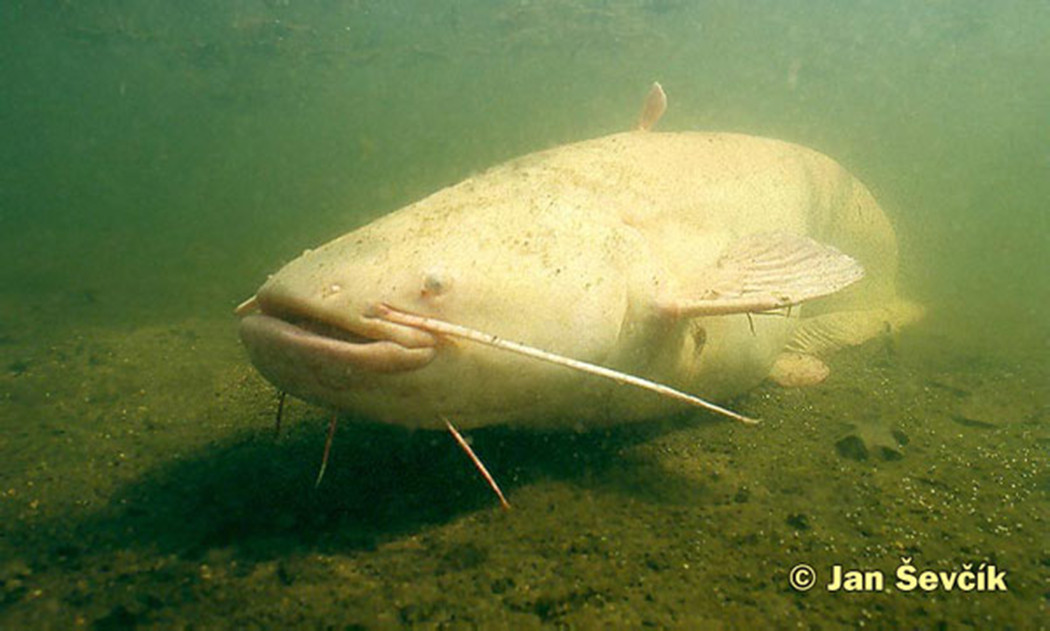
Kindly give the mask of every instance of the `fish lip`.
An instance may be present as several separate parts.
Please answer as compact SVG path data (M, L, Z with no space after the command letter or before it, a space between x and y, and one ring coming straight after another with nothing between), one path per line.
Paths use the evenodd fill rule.
M373 318L366 313L358 317L347 317L334 310L323 310L306 301L274 291L268 291L265 286L257 295L251 309L247 313L239 312L243 319L253 314L258 314L277 319L315 336L341 341L347 344L367 344L387 342L409 349L433 348L438 346L438 340L433 334L421 329Z
M437 353L434 347L407 347L388 339L374 339L354 334L329 335L278 317L261 312L249 314L241 318L239 330L241 338L254 360L258 357L265 364L277 354L281 363L292 365L311 364L343 365L371 372L382 373L400 372L418 369L428 364Z
M321 371L328 372L340 366L347 370L377 373L401 372L418 369L429 363L437 353L438 339L429 332L390 322L372 319L363 314L353 318L354 310L326 308L292 293L264 287L248 307L240 310L240 336L255 364L283 374L293 368L312 370L325 366Z

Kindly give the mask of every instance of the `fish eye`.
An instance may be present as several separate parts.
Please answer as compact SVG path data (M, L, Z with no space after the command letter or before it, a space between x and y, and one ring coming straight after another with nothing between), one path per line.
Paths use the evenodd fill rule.
M451 285L451 279L443 269L436 268L428 270L424 274L421 295L425 296L439 296L447 292Z

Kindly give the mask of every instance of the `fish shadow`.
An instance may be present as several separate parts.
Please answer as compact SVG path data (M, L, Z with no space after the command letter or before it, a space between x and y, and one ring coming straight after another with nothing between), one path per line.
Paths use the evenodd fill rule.
M374 549L382 543L474 511L498 509L498 501L461 450L447 433L343 421L336 436L325 478L317 488L314 483L323 448L325 419L318 417L275 438L267 432L245 432L160 465L119 490L100 511L73 525L69 538L98 549L145 548L186 558L204 558L212 548L226 548L242 560L256 562L280 557L296 551L339 552ZM471 431L467 438L514 503L513 490L542 479L571 480L582 486L633 494L667 487L667 479L645 481L668 473L623 455L626 449L670 431L708 421L688 418L587 431L536 432L497 427ZM616 480L633 480L616 489Z

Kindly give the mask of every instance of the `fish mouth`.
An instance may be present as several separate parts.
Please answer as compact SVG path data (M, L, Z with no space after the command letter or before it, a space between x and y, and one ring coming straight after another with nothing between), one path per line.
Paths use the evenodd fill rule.
M254 363L265 372L268 365L273 372L306 369L331 372L335 369L348 376L356 371L390 373L416 370L428 364L436 354L437 338L428 332L395 323L363 317L357 320L340 318L314 310L308 305L260 294L256 300L239 308L240 321L239 334Z

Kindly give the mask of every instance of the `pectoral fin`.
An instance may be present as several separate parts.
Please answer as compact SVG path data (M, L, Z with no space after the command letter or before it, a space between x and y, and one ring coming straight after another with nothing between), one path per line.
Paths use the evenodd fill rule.
M718 260L709 278L708 285L694 297L687 296L664 302L662 308L679 317L691 317L763 312L789 307L816 298L832 294L861 279L865 271L858 262L833 247L821 244L807 237L783 233L758 233L743 237L732 243Z
M793 338L786 349L790 352L817 355L825 355L844 347L859 345L879 335L895 331L922 318L924 310L921 306L904 300L896 299L887 304L876 306L870 309L833 312L810 318L802 318Z

